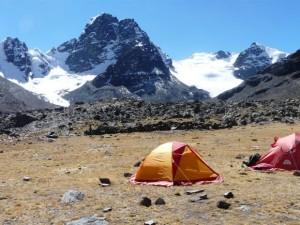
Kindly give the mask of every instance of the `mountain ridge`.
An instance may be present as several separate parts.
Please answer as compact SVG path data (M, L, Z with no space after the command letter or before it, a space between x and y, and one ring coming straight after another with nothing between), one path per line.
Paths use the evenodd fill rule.
M245 80L245 81L238 86L219 95L216 98L220 100L234 101L251 100L283 100L289 98L297 98L300 94L300 54L300 50L299 50L292 54L291 54L286 58L271 65L263 70L258 74Z
M130 96L137 99L159 100L152 96L159 87L167 86L171 97L164 99L174 101L176 91L172 92L171 83L173 84L173 89L179 87L178 101L182 101L195 98L206 99L217 95L240 84L242 80L236 78L235 73L242 71L233 65L239 56L237 54L224 51L219 51L213 54L201 53L203 61L198 63L203 68L197 69L197 61L193 65L192 69L188 70L182 61L174 61L156 45L152 43L147 33L143 31L133 19L120 20L106 12L92 18L86 25L79 37L67 41L45 53L37 49L29 50L24 42L10 38L8 40L14 40L20 57L23 61L23 68L18 68L18 62L21 62L16 54L16 60L10 59L8 63L3 55L4 49L0 52L0 75L12 80L25 88L42 96L52 103L68 106L70 100L73 104L76 99L80 101L79 97L73 97L81 90L87 89L81 87L88 81L87 88L93 85L97 89L91 88L96 92L103 92L101 99L105 97L105 90L111 98L113 92L118 96ZM257 46L266 51L270 48L254 42L250 47ZM123 88L132 93L127 95ZM12 67L12 61L16 62L16 66ZM104 90L100 90L104 85L108 85ZM158 85L154 83L165 80ZM100 96L95 94L95 100ZM243 62L238 65L244 67ZM195 85L196 89L192 87L187 87ZM190 78L189 74L195 76ZM180 80L174 82L175 78ZM204 62L209 63L204 66Z

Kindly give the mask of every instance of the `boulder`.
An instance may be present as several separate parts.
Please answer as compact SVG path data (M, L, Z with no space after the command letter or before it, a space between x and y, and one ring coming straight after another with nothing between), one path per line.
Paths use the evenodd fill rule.
M225 198L230 199L228 198L233 198L234 196L232 192L226 192L224 195Z
M166 203L164 199L159 197L155 202L155 205L165 205Z
M140 203L140 205L148 207L152 205L151 201L152 200L147 197L143 197Z
M229 209L229 208L231 204L224 201L220 201L217 203L217 207L221 209Z
M77 191L72 190L68 190L70 191L65 192L61 200L62 203L79 202L83 200L85 196L86 195L82 193Z

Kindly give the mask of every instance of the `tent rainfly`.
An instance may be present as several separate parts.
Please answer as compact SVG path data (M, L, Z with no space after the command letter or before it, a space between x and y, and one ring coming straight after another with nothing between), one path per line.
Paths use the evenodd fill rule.
M271 149L267 152L253 165L247 168L249 169L264 170L286 170L291 171L300 169L300 134L295 133L281 138L275 137L274 142L271 146Z
M155 149L143 160L137 173L130 178L129 182L136 184L154 185L161 186L186 185L212 183L222 182L223 180L219 174L210 167L206 163L198 152L189 145L179 142L169 142L159 146Z

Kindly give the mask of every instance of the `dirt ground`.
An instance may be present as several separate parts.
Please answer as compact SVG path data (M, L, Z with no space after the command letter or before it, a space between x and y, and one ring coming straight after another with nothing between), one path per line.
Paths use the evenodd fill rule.
M113 135L60 137L53 142L33 136L22 139L10 139L5 136L0 136L0 221L4 224L53 224L57 225L86 216L105 216L109 224L142 224L146 221L153 220L159 224L300 224L300 177L293 176L293 172L278 172L272 173L245 171L241 166L243 160L247 160L248 156L257 153L262 154L269 150L275 136L281 137L296 132L300 132L300 122L291 125L275 123L268 125L254 125L221 130L200 131L200 130L121 134ZM189 186L157 187L131 184L123 174L127 172L134 173L139 169L133 165L142 159L156 147L166 142L175 140L186 143L198 150L206 162L224 178L224 182L216 184L199 185ZM76 190L85 194L84 200L80 202L64 204L60 202L62 197L67 190ZM188 200L198 198L200 194L186 195L185 190L203 189L209 198L201 203L193 203ZM147 207L138 205L143 197L149 197L153 203L160 197L165 200L166 205L154 205ZM100 177L107 177L112 181L111 186L107 187L98 186ZM226 210L217 208L217 204L221 199L231 204L230 208ZM235 198L225 199L223 195L229 191L233 192ZM105 207L112 207L112 212L102 212ZM32 179L28 181L22 180L26 175Z

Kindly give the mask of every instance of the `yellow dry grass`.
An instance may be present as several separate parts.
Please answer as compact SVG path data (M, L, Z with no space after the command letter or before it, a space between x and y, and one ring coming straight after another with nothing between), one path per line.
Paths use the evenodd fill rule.
M59 224L91 215L105 216L110 224L141 224L152 219L159 224L300 224L300 212L299 177L293 176L293 172L282 172L268 173L244 171L241 167L242 161L247 159L236 159L239 155L248 156L257 152L261 154L269 150L274 136L285 136L294 132L300 131L300 123L290 125L274 123L270 125L237 127L229 129L210 131L177 131L90 136L59 137L56 141L51 142L33 137L19 140L2 137L0 145L0 167L0 222L9 224ZM127 172L135 173L138 169L132 165L142 159L156 147L161 144L173 140L187 143L197 149L209 165L222 175L224 179L223 183L198 186L176 186L169 188L138 185L130 184L123 174ZM76 203L62 204L60 200L64 193L70 189L82 192L86 195L84 200ZM200 194L186 195L184 191L203 188L209 199L201 203L192 203L188 200L197 198ZM138 205L143 196L149 197L153 202L160 197L166 201L166 205L146 207ZM99 177L108 177L113 183L108 187L99 187ZM224 210L217 208L217 203L220 199L231 203L230 209ZM222 195L228 191L232 191L235 197L227 200ZM106 207L112 207L112 211L105 213L101 211ZM23 176L31 176L31 181L23 181ZM243 212L242 207L249 207Z

